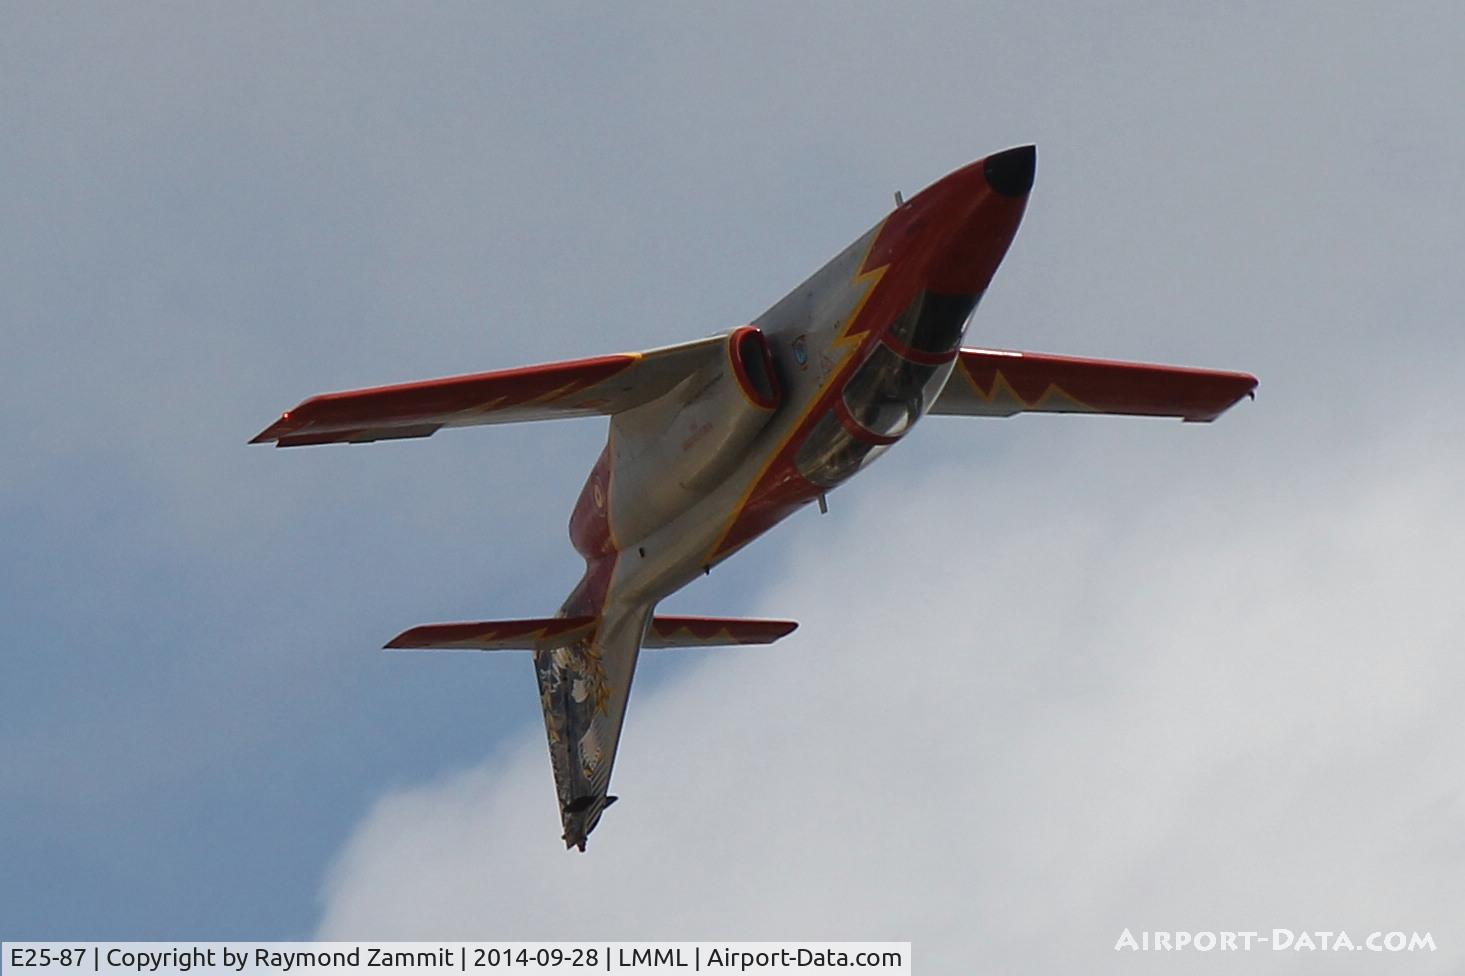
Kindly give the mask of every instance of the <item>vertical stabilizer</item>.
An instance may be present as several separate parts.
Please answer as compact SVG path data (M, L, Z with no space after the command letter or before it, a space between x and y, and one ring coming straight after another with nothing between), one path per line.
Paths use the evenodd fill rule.
M584 850L587 837L612 799L607 792L637 658L653 610L650 605L628 607L609 605L592 634L535 653L535 666L566 845Z

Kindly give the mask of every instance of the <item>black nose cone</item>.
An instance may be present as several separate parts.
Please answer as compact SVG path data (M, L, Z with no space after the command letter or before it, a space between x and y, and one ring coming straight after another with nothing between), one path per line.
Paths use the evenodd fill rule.
M1029 145L1000 152L987 158L984 165L984 173L987 183L996 192L1007 197L1020 198L1028 194L1033 184L1036 160L1035 146Z

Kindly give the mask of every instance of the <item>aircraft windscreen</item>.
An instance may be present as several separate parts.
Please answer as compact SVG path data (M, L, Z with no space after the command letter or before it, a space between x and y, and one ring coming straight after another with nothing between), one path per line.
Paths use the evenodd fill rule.
M889 336L909 348L925 353L942 354L951 352L959 347L969 319L980 296L972 294L944 294L927 291L909 306L890 327Z

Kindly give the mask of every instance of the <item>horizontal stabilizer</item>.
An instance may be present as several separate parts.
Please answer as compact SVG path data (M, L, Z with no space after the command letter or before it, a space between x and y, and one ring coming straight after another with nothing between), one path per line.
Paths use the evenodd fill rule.
M596 622L594 617L556 617L549 618L432 624L415 627L400 634L385 645L387 649L531 650L563 646L594 633Z
M769 644L787 635L797 628L797 622L784 620L722 618L677 616L656 616L642 645L647 648L665 648Z
M724 361L728 339L725 334L639 353L628 353L313 396L292 408L250 441L286 447L334 443L367 443L379 440L427 437L441 428L614 414L657 398L698 370Z
M1195 422L1211 421L1253 391L1258 380L1246 373L1010 351L963 348L953 376L931 407L931 415L1008 416L1023 412L1088 413L1173 417Z
M556 617L549 618L437 624L415 627L394 638L384 646L391 649L531 650L561 647L594 634L597 622L594 617ZM795 621L675 616L656 616L652 621L642 647L655 649L691 647L769 644L792 632L798 626Z

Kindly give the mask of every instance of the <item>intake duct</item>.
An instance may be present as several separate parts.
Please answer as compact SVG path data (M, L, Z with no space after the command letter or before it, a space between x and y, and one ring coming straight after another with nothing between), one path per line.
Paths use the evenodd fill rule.
M782 392L774 368L773 358L766 339L760 330L748 324L733 330L729 337L729 357L732 365L734 377L745 396L756 406L770 410L775 409L781 401Z

